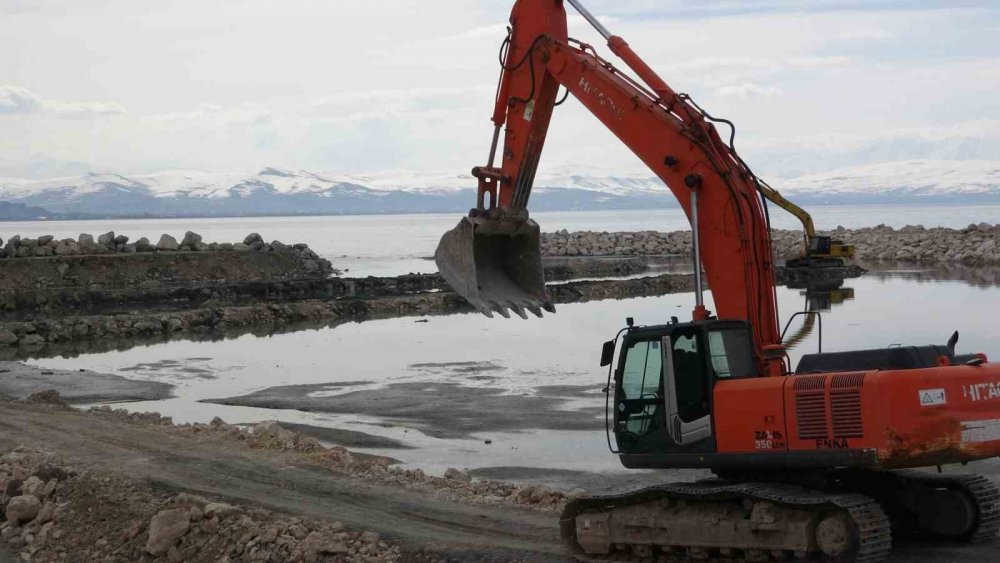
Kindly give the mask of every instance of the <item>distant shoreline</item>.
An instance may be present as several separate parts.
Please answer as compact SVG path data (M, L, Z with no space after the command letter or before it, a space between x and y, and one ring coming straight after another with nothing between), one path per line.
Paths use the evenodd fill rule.
M0 223L21 222L53 222L125 220L238 219L252 218L347 217L421 215L466 214L469 208L455 209L427 210L426 209L331 213L302 212L213 214L109 214L105 215L85 214L69 214L40 217L0 217ZM929 200L897 200L875 197L865 201L854 200L842 202L810 200L812 198L796 198L795 202L808 208L853 207L861 209L874 206L883 207L936 207L949 208L971 206L1000 206L1000 197L992 197L957 199L953 198ZM679 204L658 206L617 206L602 208L547 208L543 206L531 210L536 213L582 213L636 211L667 211L680 209ZM774 205L769 205L772 212L776 209Z

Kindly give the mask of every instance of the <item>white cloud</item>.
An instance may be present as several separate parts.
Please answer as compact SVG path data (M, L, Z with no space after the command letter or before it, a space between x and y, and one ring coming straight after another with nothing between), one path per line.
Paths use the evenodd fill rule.
M752 83L744 83L736 85L729 85L720 87L715 89L715 95L722 97L752 98L769 97L779 95L782 93L779 88L771 86L764 86Z
M884 29L876 28L871 28L867 29L856 29L843 31L836 34L834 38L837 42L852 43L863 43L861 44L886 42L895 38L896 35Z
M196 109L189 111L152 115L142 119L146 122L170 127L207 126L250 125L266 124L272 120L272 112L261 105L247 102L234 106L224 106L216 104L205 104Z
M117 103L97 102L63 102L43 99L26 89L8 85L0 87L0 115L20 115L36 113L42 113L64 118L73 118L118 115L126 113L126 109Z
M6 114L10 115L31 113L39 110L41 106L41 101L33 94L27 90L13 86L0 86L0 114Z
M471 28L465 31L447 37L446 40L475 40L487 38L494 38L500 41L506 36L507 30L509 23L495 23ZM573 35L573 31L581 29L585 26L589 28L590 24L582 16L569 14L567 17L567 26L569 27L571 36ZM596 17L598 21L605 26L611 26L619 22L619 18L601 15Z

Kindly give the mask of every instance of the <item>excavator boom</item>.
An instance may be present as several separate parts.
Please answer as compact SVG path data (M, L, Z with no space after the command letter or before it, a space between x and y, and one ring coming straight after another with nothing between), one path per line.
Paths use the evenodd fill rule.
M479 236L495 238L495 233L518 231L518 224L529 230L527 207L560 84L565 88L666 184L694 225L703 225L696 236L708 284L712 290L718 318L749 321L754 327L756 359L765 370L764 348L780 345L770 233L756 178L731 147L722 140L710 118L686 96L674 92L620 37L614 36L583 10L607 38L609 47L643 82L635 81L599 56L591 46L568 39L563 0L520 0L514 5L493 118L496 128L494 148L503 126L503 150L491 149L491 162L472 171L479 181L477 206L459 227L445 235L436 255L438 266L454 289L483 311L498 311L511 306L536 309L548 305L537 247L531 247L531 236L521 237L518 242L479 244ZM515 252L502 260L491 249L505 246ZM693 317L705 320L709 313L699 306Z

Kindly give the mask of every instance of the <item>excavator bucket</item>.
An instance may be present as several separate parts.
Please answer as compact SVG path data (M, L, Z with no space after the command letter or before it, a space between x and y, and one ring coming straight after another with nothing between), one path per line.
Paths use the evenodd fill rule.
M525 319L527 310L540 317L542 308L550 312L556 312L545 287L544 273L541 261L539 225L531 220L515 222L483 218L464 217L456 227L443 235L435 253L436 264L448 284L480 311L491 317L494 311L509 318L508 308Z

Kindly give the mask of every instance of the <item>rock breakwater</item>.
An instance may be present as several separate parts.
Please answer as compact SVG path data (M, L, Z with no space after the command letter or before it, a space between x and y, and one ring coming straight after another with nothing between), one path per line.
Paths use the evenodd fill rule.
M205 243L201 235L188 230L183 236L180 242L170 234L163 234L155 244L145 237L140 238L134 242L130 242L130 236L109 232L96 236L84 232L77 238L56 239L53 235L46 235L35 238L22 237L17 234L5 242L0 238L0 258L33 258L51 256L65 256L178 252L235 251L253 251L262 252L296 250L304 251L309 249L305 244L286 245L280 241L265 242L259 233L252 233L239 242Z
M970 225L964 229L928 228L921 226L908 226L898 229L881 225L875 227L856 229L839 228L821 233L855 246L859 260L908 262L925 264L956 263L975 266L979 265L1000 264L1000 224L979 223ZM662 232L652 231L630 232L597 232L589 231L569 232L565 230L552 233L544 233L541 239L543 256L630 256L653 255L691 255L691 233L687 231ZM776 258L785 259L801 256L804 244L801 230L772 230L772 238Z

